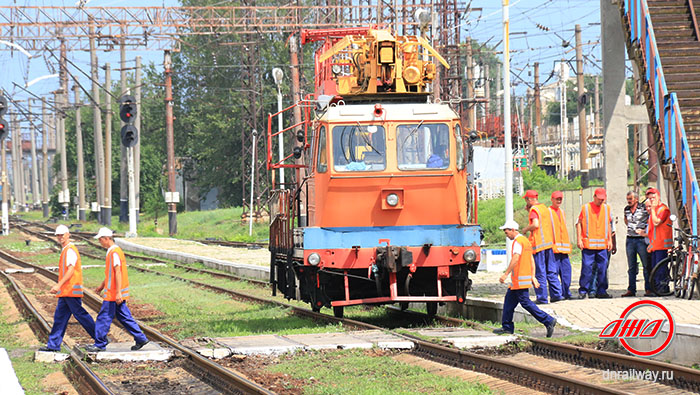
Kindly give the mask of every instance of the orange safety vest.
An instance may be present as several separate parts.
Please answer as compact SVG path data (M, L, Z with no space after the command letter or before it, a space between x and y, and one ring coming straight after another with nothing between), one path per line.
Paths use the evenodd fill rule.
M666 218L666 220L660 223L659 226L654 226L650 215L648 224L650 241L649 246L649 251L658 251L671 249L673 246L673 240L670 216ZM669 210L666 204L660 203L656 210L657 218L664 210Z
M531 231L529 240L535 252L539 252L553 247L553 235L552 228L548 225L551 221L549 209L545 205L540 203L531 207L529 212L530 214L533 210L537 212L539 219L539 229Z
M571 252L571 245L565 218L563 210L560 209L556 210L550 206L549 208L553 233L554 244L553 249L555 253L568 254Z
M63 278L68 269L66 262L68 249L72 250L76 253L77 259L75 264L73 273L70 279L62 285L59 291L56 295L56 297L82 297L83 295L81 260L78 250L71 242L67 246L62 249L59 260L59 281Z
M122 297L125 301L129 295L129 283L127 271L125 255L120 247L116 245L108 251L106 258L105 278L106 276L105 294L104 301L116 301L117 288L116 279L116 269L113 264L113 258L114 252L118 254L120 261L119 269L121 270L121 289Z
M584 248L592 250L605 250L609 241L611 241L611 215L609 206L605 203L602 204L598 214L593 213L592 204L589 202L582 207L581 214L583 218L582 229L582 237Z
M511 274L511 284L510 289L516 290L521 289L527 289L531 287L532 283L532 247L529 240L523 235L519 234L513 242L513 246L518 242L522 247L522 251L519 258L519 262L515 266ZM511 257L514 251L511 248Z

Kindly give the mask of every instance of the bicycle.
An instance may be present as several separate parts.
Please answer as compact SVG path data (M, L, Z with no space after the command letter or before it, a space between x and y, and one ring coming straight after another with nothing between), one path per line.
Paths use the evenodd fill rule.
M652 269L649 276L650 287L653 292L660 296L665 296L674 295L679 298L684 298L687 296L689 300L693 298L693 293L696 291L700 299L700 286L698 278L700 262L700 236L691 235L678 228L673 228L679 235L673 239L677 242L675 247L670 250L668 256L657 263ZM655 280L658 270L668 267L668 277L659 283L669 283L668 289L657 289L657 283ZM685 246L690 243L690 248Z

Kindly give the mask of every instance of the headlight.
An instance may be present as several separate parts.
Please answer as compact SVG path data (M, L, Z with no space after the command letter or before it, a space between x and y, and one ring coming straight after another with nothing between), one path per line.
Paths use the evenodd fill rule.
M320 255L316 253L313 253L308 256L308 263L313 266L317 266L320 262Z
M399 202L399 198L397 194L393 193L392 193L388 195L387 194L386 201L388 205L393 207L397 206Z
M472 262L476 261L476 252L473 250L469 249L464 252L463 256L466 262Z
M336 64L332 66L332 70L333 74L337 75L341 73L342 71L341 66L337 64Z

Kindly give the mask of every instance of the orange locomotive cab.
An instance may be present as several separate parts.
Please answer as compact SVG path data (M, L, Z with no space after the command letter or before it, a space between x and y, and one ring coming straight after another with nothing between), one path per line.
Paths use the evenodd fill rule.
M387 97L373 95L371 99L343 95L343 102L336 99L321 110L310 125L310 141L305 155L307 175L301 193L290 191L277 193L280 208L271 226L270 248L272 252L271 279L287 297L295 297L297 285L301 298L317 309L333 306L336 314L342 314L343 305L424 302L433 315L438 303L464 301L471 282L467 273L476 271L480 255L481 228L475 223L474 190L467 170L471 156L467 151L458 116L447 104L427 103L427 96L411 92L399 96L393 87ZM304 199L295 204L284 201L302 195ZM302 220L297 209L307 214ZM376 35L386 41L387 35Z

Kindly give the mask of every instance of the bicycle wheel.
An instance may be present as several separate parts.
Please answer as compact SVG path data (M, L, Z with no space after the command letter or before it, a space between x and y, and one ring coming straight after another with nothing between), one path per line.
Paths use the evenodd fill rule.
M662 268L669 266L669 272L673 273L677 273L678 269L678 260L673 258L676 257L672 254L658 262L652 269L650 275L649 281L651 290L656 294L660 296L668 296L674 293L670 286L671 284L668 274L666 279L663 279L663 283L668 282L669 286L669 290L657 290L657 285L655 280L657 272Z
M685 298L688 287L688 277L686 276L686 272L688 268L688 259L692 259L692 255L684 254L679 254L676 259L677 265L674 265L671 269L676 268L675 272L672 271L671 278L673 281L674 293L677 298Z

